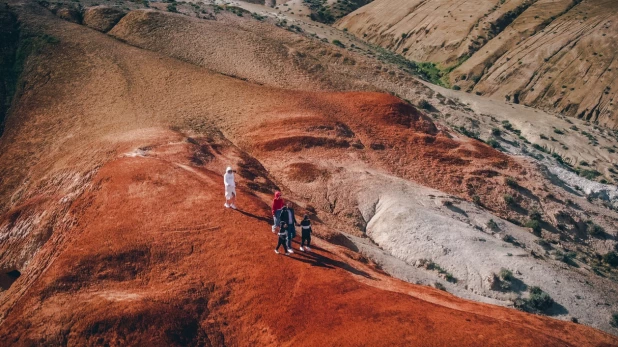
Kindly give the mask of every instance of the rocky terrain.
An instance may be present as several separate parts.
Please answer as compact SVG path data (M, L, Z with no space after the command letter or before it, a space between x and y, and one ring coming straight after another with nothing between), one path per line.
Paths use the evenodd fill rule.
M453 1L447 0L419 1L399 1L379 0L366 5L338 21L336 26L368 41L379 45L415 61L433 63L436 77L443 85L481 95L531 106L552 112L586 120L612 128L616 128L618 116L615 100L618 95L618 72L616 61L618 26L615 20L618 14L618 3L608 0L563 0Z
M0 341L10 345L246 345L385 345L618 345L614 318L618 308L618 273L614 259L618 224L614 133L583 120L557 116L520 105L428 84L418 79L419 71L400 58L346 34L293 16L282 16L271 7L253 3L229 6L195 3L112 4L13 1L0 8L5 129L0 142ZM315 251L286 257L272 252L277 239L270 231L269 202L277 188L315 223ZM228 164L236 168L239 185L239 211L224 210L221 173Z

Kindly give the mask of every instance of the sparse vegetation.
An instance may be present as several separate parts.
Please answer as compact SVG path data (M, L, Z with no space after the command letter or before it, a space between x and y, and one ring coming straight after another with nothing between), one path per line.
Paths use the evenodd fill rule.
M536 286L530 288L529 293L530 291L530 296L527 300L528 306L537 312L545 312L554 305L554 300L550 296L550 295L545 292L540 288Z
M339 40L336 39L332 41L333 44L339 47L344 48L345 48L345 45Z
M612 251L603 255L603 261L609 265L610 266L614 267L618 267L618 253Z
M543 239L538 239L534 241L536 242L534 243L538 243L537 244L545 249L550 249L551 247L551 245L547 240Z
M478 195L474 195L473 197L472 195L472 200L475 204L480 206L481 205L482 205L481 199Z
M499 136L503 133L502 132L499 128L494 127L491 132L492 135L495 136Z
M493 148L497 149L501 147L500 143L494 138L491 138L489 139L485 142Z
M593 236L598 236L602 235L605 231L602 227L596 224L591 221L587 221L586 224L587 227L586 228L589 234Z
M499 227L497 223L492 219L490 219L486 224L488 228L495 231L499 230Z
M439 282L435 282L434 285L435 288L443 291L446 291L446 287L441 283Z
M560 250L556 250L554 254L555 259L568 264L571 265L573 264L573 260L576 256L576 253L571 251L563 252Z
M535 219L531 219L527 221L525 225L526 227L532 229L533 232L538 234L542 230L540 221Z
M508 194L505 194L503 197L504 200L507 205L511 206L515 205L515 200L513 196Z
M514 279L512 271L509 270L505 268L501 268L501 269L497 277L498 279L498 284L500 289L504 291L507 291L512 289L512 282Z
M602 175L599 171L592 169L581 169L577 171L580 176L590 180L594 180L600 176Z
M513 278L513 272L505 268L501 268L499 275L500 279L507 281L511 281Z
M517 182L513 177L508 176L504 178L504 183L508 186L513 188L517 188L519 186Z
M421 99L418 103L418 107L422 109L428 110L432 108L432 106L427 100L423 99Z

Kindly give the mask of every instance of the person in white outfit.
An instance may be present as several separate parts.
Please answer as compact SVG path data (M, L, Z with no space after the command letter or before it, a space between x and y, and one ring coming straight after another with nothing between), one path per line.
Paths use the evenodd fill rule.
M226 172L224 175L225 194L226 202L224 205L226 208L230 208L236 209L236 191L235 186L236 188L234 173L232 167L227 167Z

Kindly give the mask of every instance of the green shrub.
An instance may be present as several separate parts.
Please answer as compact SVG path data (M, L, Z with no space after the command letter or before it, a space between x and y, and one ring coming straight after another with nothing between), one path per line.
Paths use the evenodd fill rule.
M589 222L586 222L587 228L586 228L589 234L593 236L598 236L602 235L605 231L602 227L596 224L591 221L587 221Z
M455 90L461 90L461 87L458 85L453 85L452 89Z
M561 130L556 128L554 128L554 133L562 135L565 133Z
M491 132L492 135L495 136L500 136L502 133L500 129L495 127L494 127Z
M519 186L517 182L513 177L508 176L504 178L504 183L508 186L515 188Z
M531 228L534 233L540 233L542 230L539 220L534 219L530 219L525 225L527 228Z
M542 216L540 212L538 210L534 209L532 209L529 214L529 216L531 219L540 221L542 220Z
M567 252L563 252L559 250L556 250L554 254L555 259L568 264L573 265L573 260L576 256L576 253L571 251Z
M486 143L492 147L493 148L497 149L501 147L500 143L495 139L493 138L489 138Z
M515 200L513 196L508 194L505 194L503 197L507 205L513 205L515 204Z
M601 174L599 171L593 169L589 170L587 169L583 169L579 171L579 174L580 176L590 180L593 180L602 175Z
M507 130L513 130L513 126L512 125L508 120L506 120L502 121L502 123L503 127Z
M423 99L421 99L418 103L418 107L422 109L428 110L432 108L432 106L427 100Z
M501 268L499 275L500 279L506 281L512 281L514 277L512 271L509 270L505 268Z
M472 201L477 205L482 205L481 199L478 195L474 195L473 197L472 195Z
M333 44L339 47L344 48L345 48L345 45L340 41L336 39L332 41Z
M546 312L554 304L554 300L550 296L550 295L545 292L538 287L536 286L530 288L530 295L528 299L527 298L527 303L531 309L537 312Z
M176 9L176 4L174 3L172 3L167 5L167 10L170 12L178 12L177 7Z
M618 312L614 313L613 313L611 318L610 321L610 325L612 325L614 327L618 328Z
M497 223L492 219L491 219L486 223L487 227L494 231L499 230L499 227Z
M613 267L618 267L618 253L612 251L610 252L609 252L603 256L603 261L605 262L609 265Z
M434 285L435 288L443 291L446 291L446 287L441 283L439 282L435 282Z
M535 143L533 143L532 146L534 148L542 152L543 152L547 153L547 149L544 147L542 147L542 146Z

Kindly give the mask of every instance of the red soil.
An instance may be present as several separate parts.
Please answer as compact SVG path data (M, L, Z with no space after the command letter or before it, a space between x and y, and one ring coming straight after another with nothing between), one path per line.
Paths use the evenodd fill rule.
M95 177L93 187L74 204L72 210L78 217L66 247L49 268L11 308L8 317L0 328L0 339L13 345L50 344L86 345L120 344L157 345L414 345L542 345L547 346L616 344L615 339L601 332L579 325L526 314L514 310L467 302L431 288L410 285L386 277L364 264L340 258L338 249L318 240L313 253L297 253L289 257L272 252L277 237L270 232L267 205L250 190L240 187L239 211L223 210L221 176L210 169L229 159L219 155L205 167L192 166L190 160L195 146L186 142L153 147L145 156L119 158L105 165ZM413 296L433 298L434 304Z
M293 97L300 100L297 105L292 104L289 108L280 107L265 121L247 131L243 128L235 136L243 135L249 141L242 146L262 161L267 161L274 156L289 157L292 153L309 151L314 158L340 158L344 160L352 152L362 153L368 165L383 169L398 176L468 199L476 195L481 197L482 204L507 217L514 213L504 204L503 194L512 194L522 208L528 209L535 202L504 184L504 177L511 176L530 192L535 191L542 180L533 170L525 170L525 165L479 141L467 138L454 138L452 133L439 130L428 116L396 97L379 93L298 93ZM490 167L496 174L490 176L484 175L481 171ZM276 154L272 152L283 152L289 154Z

